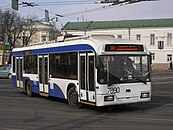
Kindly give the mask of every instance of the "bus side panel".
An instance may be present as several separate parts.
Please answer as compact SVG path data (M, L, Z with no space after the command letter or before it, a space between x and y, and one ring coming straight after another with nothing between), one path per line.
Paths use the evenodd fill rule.
M11 81L12 79L12 87L16 89L17 87L17 83L16 76L12 76Z
M28 77L23 77L23 86L27 87L25 86L27 81L29 81L32 88L32 92L35 93L39 93L39 82L37 81L32 80Z
M36 81L31 80L32 90L32 92L39 94L39 83L40 82Z
M56 97L60 98L65 99L65 97L61 89L57 84L53 83L49 83L49 96Z

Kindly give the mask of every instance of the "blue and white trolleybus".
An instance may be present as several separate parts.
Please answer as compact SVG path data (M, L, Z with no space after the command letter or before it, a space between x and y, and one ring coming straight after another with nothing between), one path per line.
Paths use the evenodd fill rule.
M143 43L126 40L116 40L114 37L94 35L89 37L85 38L55 43L38 45L19 48L14 48L12 52L12 84L14 88L20 88L24 90L30 98L34 94L39 94L43 96L49 96L66 99L71 107L79 108L82 104L86 104L96 106L107 106L119 104L127 104L141 102L147 102L151 100L151 90L150 53Z

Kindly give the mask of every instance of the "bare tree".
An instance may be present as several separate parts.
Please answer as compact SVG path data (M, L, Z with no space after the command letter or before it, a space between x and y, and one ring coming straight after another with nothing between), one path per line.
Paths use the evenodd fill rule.
M28 46L29 41L30 43L31 38L37 31L36 22L38 22L38 20L37 16L30 16L26 18L23 26L23 46Z
M4 11L0 10L0 33L2 38L0 39L6 42L10 42L9 43L11 46L12 48L15 44L16 38L18 34L22 31L22 27L21 22L22 24L22 18L17 13L13 11L7 10L3 12Z
M31 36L37 32L37 30L35 26L34 25L37 20L38 22L38 18L35 16L31 16L26 18L22 17L17 13L15 11L7 10L4 11L0 10L0 38L2 41L9 42L10 46L13 47L15 46L16 42L17 39L22 37L23 45L23 46L27 46L30 40ZM26 34L27 32L27 36Z

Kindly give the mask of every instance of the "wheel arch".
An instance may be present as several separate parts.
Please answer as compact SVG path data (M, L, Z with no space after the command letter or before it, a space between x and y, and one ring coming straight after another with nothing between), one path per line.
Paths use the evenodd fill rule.
M24 80L24 89L26 92L27 83L29 82L30 84L30 79L28 78Z
M76 89L77 88L75 84L73 83L69 83L67 87L66 96L67 97L68 97L68 93L70 89L74 87Z

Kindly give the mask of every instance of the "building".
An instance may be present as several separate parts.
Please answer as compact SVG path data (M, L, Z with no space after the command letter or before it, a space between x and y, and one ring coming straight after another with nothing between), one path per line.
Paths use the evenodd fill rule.
M104 34L114 35L117 39L126 39L137 40L142 42L146 44L147 47L150 51L152 55L152 63L153 61L152 68L155 69L169 69L169 65L170 63L173 59L173 37L172 39L173 31L173 18L169 18L171 19L156 19L136 20L131 20L111 21L100 21L80 22L68 22L64 27L62 30L68 33L68 34L79 35Z
M27 26L23 28L25 28L21 33L18 40L17 41L16 45L18 46L22 46L25 45L26 40L29 38L29 40L27 46L33 45L35 44L39 44L46 43L52 41L50 42L55 42L56 40L57 34L58 32L55 27L51 24L47 22L36 22L31 26Z
M0 42L0 65L2 65L7 64L9 60L9 56L11 51L9 43L1 41Z
M40 43L48 42L52 41L56 42L54 40L56 39L57 35L57 31L53 25L52 27L52 24L46 22L44 23L39 23L35 24L35 28L38 30L36 32L31 38L30 44L34 44L35 42L35 44Z

